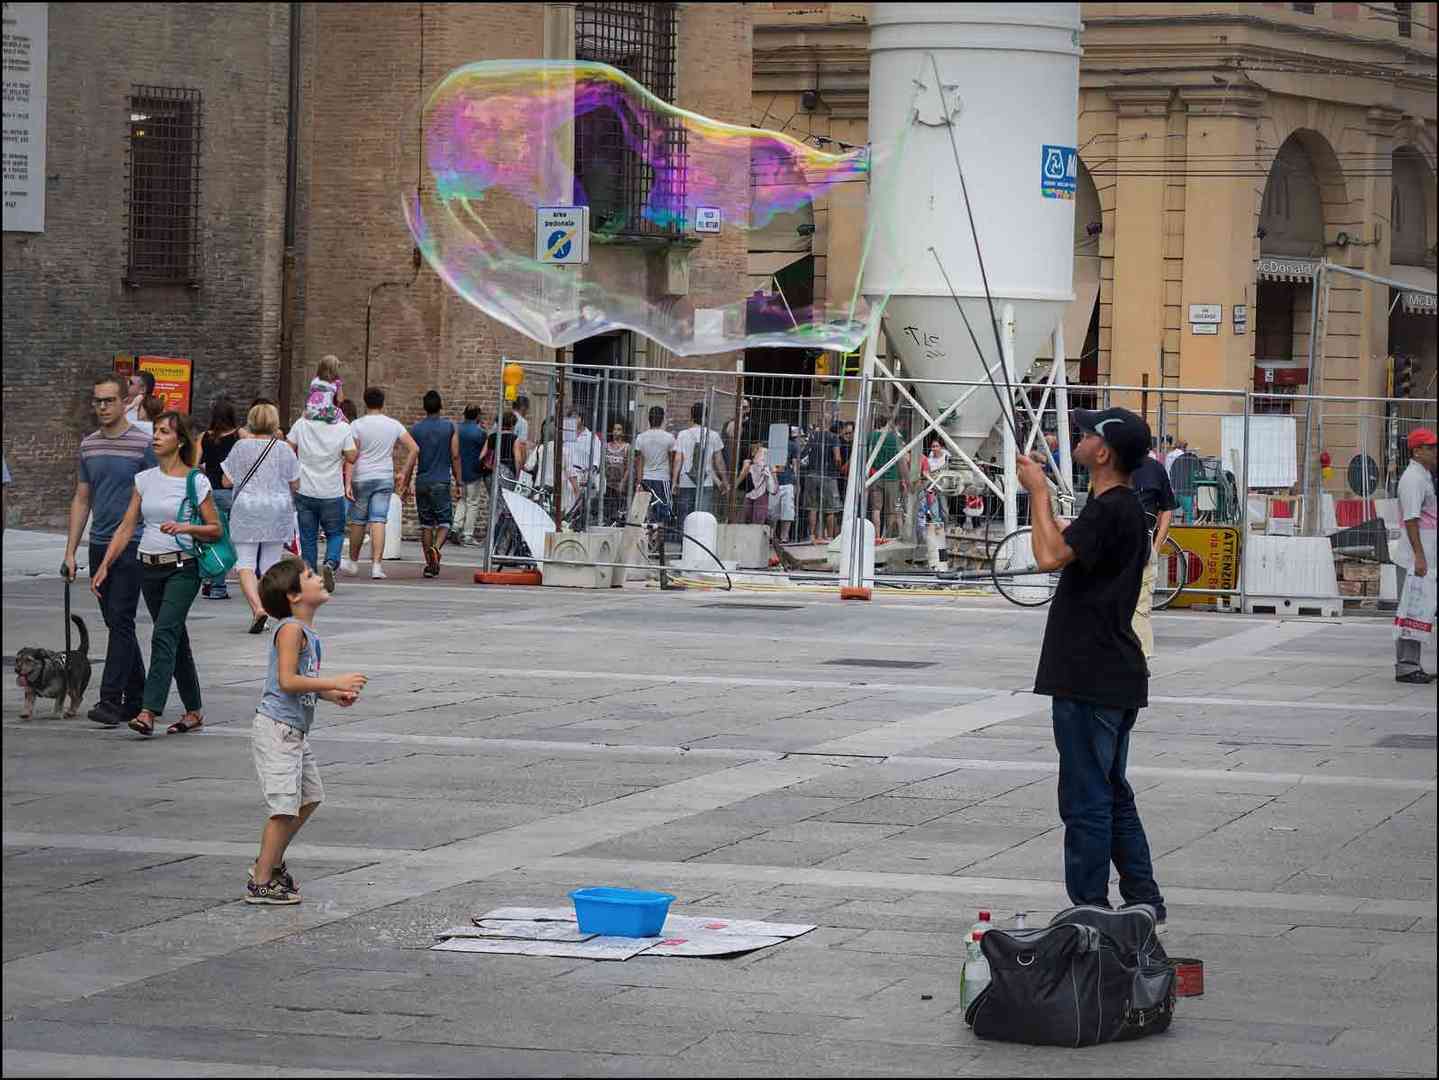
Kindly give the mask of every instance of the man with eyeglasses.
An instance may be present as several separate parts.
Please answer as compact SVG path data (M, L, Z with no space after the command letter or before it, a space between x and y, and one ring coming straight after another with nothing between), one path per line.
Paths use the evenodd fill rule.
M103 560L108 545L131 503L136 473L156 465L150 437L126 418L125 386L120 377L106 373L95 380L91 402L100 428L82 439L79 451L79 475L70 509L68 536L61 573L72 582L76 574L76 552L88 518L90 522L88 561L92 575ZM128 551L114 561L100 589L101 611L109 636L100 689L100 702L87 714L91 720L109 728L124 724L141 710L146 671L135 631L135 619L142 578L137 535Z

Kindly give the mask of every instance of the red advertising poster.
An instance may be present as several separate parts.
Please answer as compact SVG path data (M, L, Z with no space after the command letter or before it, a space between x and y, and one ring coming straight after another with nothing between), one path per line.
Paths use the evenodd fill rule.
M192 364L191 359L150 356L140 356L138 362L139 369L151 372L155 379L155 394L164 400L166 410L173 410L188 414L191 410Z

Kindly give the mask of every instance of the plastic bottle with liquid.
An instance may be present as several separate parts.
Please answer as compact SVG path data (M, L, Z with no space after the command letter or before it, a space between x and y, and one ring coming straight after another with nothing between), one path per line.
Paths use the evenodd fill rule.
M1014 914L1013 918L1014 924L1013 929L1018 930L1023 930L1027 929L1027 912L1019 911Z
M990 982L990 971L988 963L981 951L980 944L982 933L978 931L972 931L967 946L967 956L961 972L960 1003L962 1010L966 1010Z
M991 921L991 912L987 910L980 910L978 913L978 920L970 928L970 934L980 937L994 927Z

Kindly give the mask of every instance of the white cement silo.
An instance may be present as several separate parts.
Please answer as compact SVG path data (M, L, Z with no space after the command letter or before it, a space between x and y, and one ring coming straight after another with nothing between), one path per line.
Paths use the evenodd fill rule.
M935 74L944 88L996 313L1012 305L1015 325L1014 377L1024 376L1073 297L1072 285L1080 15L1078 3L879 3L871 8L870 132L875 145L897 145L905 128L913 125L902 160L877 160L871 180L869 213L878 215L878 230L864 270L863 291L873 299L892 293L885 316L891 346L911 378L984 380L985 373L930 247L934 246L977 336L983 359L992 366L1000 360ZM1000 420L1000 404L987 386L971 394L945 427L961 448L973 454ZM963 388L915 387L920 399L938 414L964 392Z

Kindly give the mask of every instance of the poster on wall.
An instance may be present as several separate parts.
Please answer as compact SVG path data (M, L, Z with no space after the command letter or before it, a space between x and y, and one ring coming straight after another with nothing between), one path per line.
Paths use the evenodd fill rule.
M3 3L3 228L5 232L44 232L47 86L48 18L47 3Z
M140 356L138 362L138 369L151 372L155 379L155 395L164 399L166 411L173 410L188 414L191 410L191 395L193 367L191 359L151 356Z

